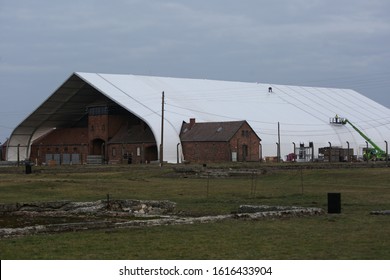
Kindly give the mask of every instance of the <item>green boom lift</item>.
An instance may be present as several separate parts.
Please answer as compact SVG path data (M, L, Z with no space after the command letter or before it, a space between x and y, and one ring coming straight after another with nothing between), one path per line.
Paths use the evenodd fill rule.
M385 152L377 145L366 135L347 119L345 118L339 118L336 114L336 118L331 118L330 121L333 124L339 124L344 125L348 123L357 132L369 143L370 143L373 148L366 150L364 156L366 160L384 160L386 157L386 152Z

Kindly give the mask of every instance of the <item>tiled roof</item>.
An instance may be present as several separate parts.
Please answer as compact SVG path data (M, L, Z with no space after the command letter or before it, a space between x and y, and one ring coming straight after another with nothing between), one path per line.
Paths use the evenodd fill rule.
M234 121L230 122L213 122L195 123L191 128L191 124L183 122L183 125L181 131L181 140L184 141L229 141L236 133L245 122L246 121Z
M125 126L118 131L116 135L112 137L113 138L108 141L110 144L119 143L154 143L155 141L152 131L147 127L146 128L143 132L144 133L140 133L140 126L133 126L129 128Z

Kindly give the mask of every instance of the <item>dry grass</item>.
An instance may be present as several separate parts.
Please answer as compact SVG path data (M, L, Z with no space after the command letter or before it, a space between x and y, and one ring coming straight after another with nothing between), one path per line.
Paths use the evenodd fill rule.
M369 215L370 211L390 209L390 173L388 168L353 168L327 169L283 170L269 169L267 173L254 178L250 176L214 179L172 176L171 166L161 168L154 166L120 166L102 168L81 167L77 168L34 169L35 173L25 176L21 169L0 170L0 203L64 200L85 201L104 199L108 192L112 198L135 199L167 199L177 202L177 211L191 215L209 215L228 213L236 210L240 204L294 205L327 208L327 192L340 192L342 196L342 214L278 220L246 221L237 220L206 224L169 226L107 231L91 231L31 236L0 240L0 259L7 259L389 259L390 235L390 217Z

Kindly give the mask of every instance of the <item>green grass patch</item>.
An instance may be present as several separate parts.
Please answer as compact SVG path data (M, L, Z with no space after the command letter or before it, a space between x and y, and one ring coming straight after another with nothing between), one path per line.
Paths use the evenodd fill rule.
M124 166L56 168L33 168L34 174L24 175L21 168L0 169L0 203L65 200L78 201L92 201L106 198L107 193L114 199L145 199L158 200L167 199L177 203L177 213L195 216L224 214L236 211L241 204L300 206L327 208L327 192L341 192L342 213L338 215L253 221L235 220L205 224L181 225L115 230L96 230L9 238L0 240L0 259L7 259L390 259L390 216L370 216L370 211L390 209L390 172L387 168L294 169L280 170L273 168L261 175L223 178L201 178L194 176L176 176L169 165L162 168L151 166Z

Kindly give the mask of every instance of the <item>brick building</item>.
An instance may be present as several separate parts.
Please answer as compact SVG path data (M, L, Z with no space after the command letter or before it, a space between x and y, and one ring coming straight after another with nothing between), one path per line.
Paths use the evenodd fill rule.
M106 163L110 164L119 163L147 163L158 160L157 149L153 134L149 127L137 117L119 107L113 105L90 107L86 110L89 114L73 127L56 129L34 141L31 147L31 160L37 164L63 164ZM184 159L188 162L213 162L236 161L260 161L260 139L246 121L196 123L194 118L188 123L183 122L180 136Z
M201 162L252 161L260 161L260 142L261 140L255 132L246 121L218 122L213 122L197 123L194 119L190 119L189 123L183 122L180 135L183 152L185 160L191 162Z
M55 129L47 134L39 138L32 143L30 159L38 164L44 163L49 164L72 164L95 163L143 163L157 160L157 148L153 134L148 126L140 119L129 112L107 100L108 104L96 106L91 106L86 109L87 114L81 120L71 127Z

